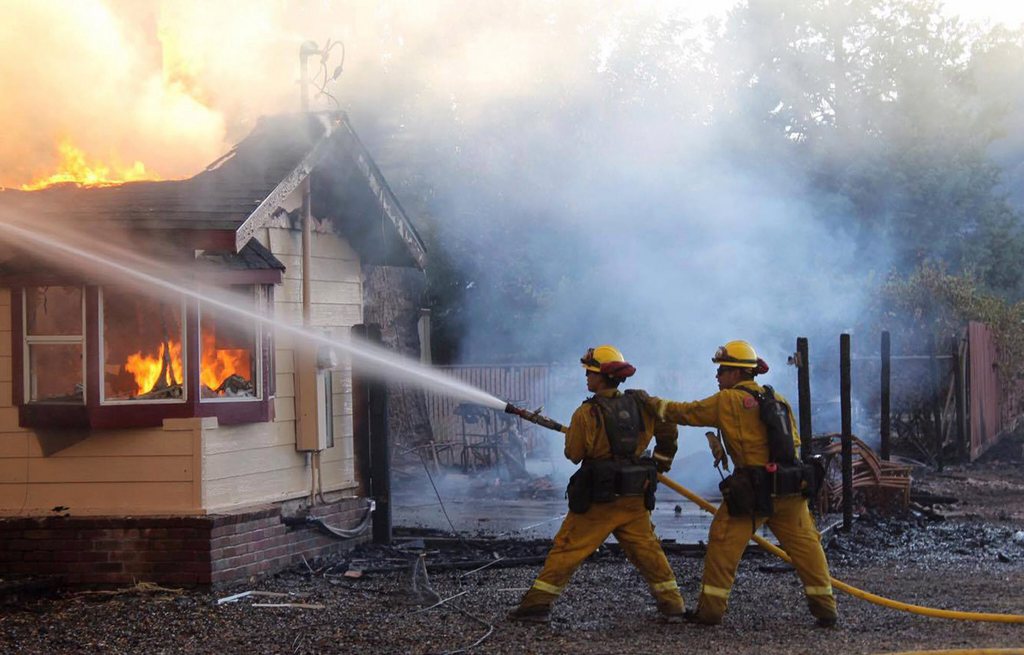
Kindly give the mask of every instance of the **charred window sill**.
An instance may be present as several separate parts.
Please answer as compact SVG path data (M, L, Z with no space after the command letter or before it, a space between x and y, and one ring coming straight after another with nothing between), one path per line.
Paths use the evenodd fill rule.
M216 417L220 425L268 422L274 419L272 398L259 400L190 404L144 404L93 407L43 403L19 405L19 425L26 428L45 429L109 429L159 427L165 418Z

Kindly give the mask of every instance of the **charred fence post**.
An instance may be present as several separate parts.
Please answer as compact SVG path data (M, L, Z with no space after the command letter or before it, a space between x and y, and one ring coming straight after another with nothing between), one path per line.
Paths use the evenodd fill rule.
M843 332L840 336L840 355L841 433L841 458L843 501L843 531L848 532L852 529L853 513L852 446L851 387L850 335Z
M951 340L951 351L954 376L954 384L956 423L957 453L959 461L965 461L968 456L968 449L966 422L964 371L964 359L961 354L961 341L957 335L952 335Z
M930 370L933 420L936 451L936 464L938 472L943 470L943 443L942 410L940 396L940 388L936 342L934 334L929 334L928 341L929 365Z
M881 338L880 419L880 457L887 462L890 458L891 405L891 337L889 331L882 331Z
M389 437L387 429L387 392L385 382L364 371L353 370L353 406L354 454L363 487L375 504L372 522L373 543L390 544L392 537L392 518L390 504L390 464ZM353 326L353 335L363 337L369 342L379 345L381 341L380 327L373 324Z
M806 461L813 453L812 435L810 382L809 377L808 339L804 337L798 337L797 343L798 400L799 404L799 431L801 444L800 451L801 460Z

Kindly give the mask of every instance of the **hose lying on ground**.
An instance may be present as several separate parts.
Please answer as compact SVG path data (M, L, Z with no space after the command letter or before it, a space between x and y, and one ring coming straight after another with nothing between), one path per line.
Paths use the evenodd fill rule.
M1020 655L1024 654L1024 648L969 648L967 649L937 650L926 650L904 651L879 654L880 655Z
M851 595L879 605L907 612L938 618L985 622L1024 623L1024 615L969 612L932 608L895 601L859 589L832 577L831 581L833 586ZM661 474L658 479L664 484L700 507L713 514L717 511L716 507L700 496ZM752 538L760 547L790 563L791 559L786 552L756 534Z

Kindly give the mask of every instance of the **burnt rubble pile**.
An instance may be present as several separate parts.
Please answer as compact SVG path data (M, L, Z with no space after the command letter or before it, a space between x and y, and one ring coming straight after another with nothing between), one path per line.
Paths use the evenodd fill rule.
M888 517L875 513L860 515L849 533L836 532L827 542L827 551L830 562L855 565L876 558L880 552L893 561L912 559L919 565L942 566L954 559L962 562L965 558L984 564L1024 560L1024 539L1016 539L1017 530L1011 525L954 521L948 522L935 520L924 516L897 518Z

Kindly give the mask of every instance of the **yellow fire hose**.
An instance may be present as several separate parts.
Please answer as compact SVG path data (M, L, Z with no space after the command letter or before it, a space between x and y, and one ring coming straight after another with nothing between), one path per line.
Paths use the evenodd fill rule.
M856 588L832 577L831 581L833 586L849 594L875 604L907 612L938 618L984 622L1017 623L1024 623L1024 615L1016 614L1003 614L968 612L925 607L892 600ZM661 474L658 479L664 484L708 512L713 514L717 511L716 507L700 496ZM764 549L790 563L791 559L786 552L756 534L752 539ZM983 652L985 651L961 651L966 653ZM1011 650L995 652L1020 652Z
M902 651L879 654L880 655L1024 655L1024 648L978 648L976 649L929 650Z

